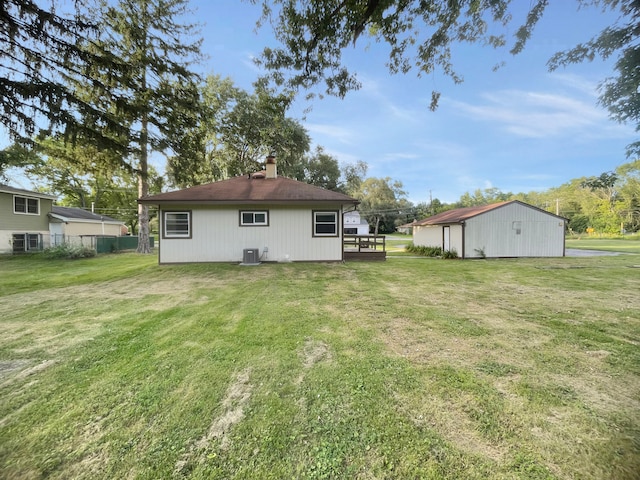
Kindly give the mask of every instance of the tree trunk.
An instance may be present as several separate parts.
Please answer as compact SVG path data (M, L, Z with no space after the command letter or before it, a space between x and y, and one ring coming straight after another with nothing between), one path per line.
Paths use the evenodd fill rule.
M149 118L148 107L145 103L141 117L141 127L139 143L140 155L138 173L138 190L139 198L146 197L149 193L148 170L148 128ZM138 240L137 253L147 254L151 253L149 233L149 206L138 203ZM147 66L143 64L141 74L140 90L144 97L147 90L146 76L147 70ZM147 52L147 26L145 26L142 42L142 48L146 58ZM143 3L144 12L146 15L147 9L147 3Z
M138 192L139 198L147 196L149 192L148 177L148 152L147 148L148 138L148 121L145 113L142 120L140 140L140 157L138 175ZM139 223L138 232L138 240L137 253L141 253L146 254L151 253L150 243L149 220L149 206L142 204L138 204L138 219Z

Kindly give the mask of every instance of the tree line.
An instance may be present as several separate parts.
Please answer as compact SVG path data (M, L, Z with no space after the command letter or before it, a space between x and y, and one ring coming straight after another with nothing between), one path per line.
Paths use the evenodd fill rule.
M552 213L557 214L567 219L568 233L579 234L590 233L605 234L636 233L640 231L640 159L620 165L612 172L604 172L598 176L580 177L548 190L516 193L504 192L497 188L479 189L471 193L465 193L454 204L443 204L436 200L431 204L423 203L416 206L416 212L421 218L450 209L482 205L511 200L520 200Z
M203 59L199 26L182 21L189 9L188 0L86 0L72 3L53 0L4 0L0 5L0 122L15 143L0 153L0 175L11 167L21 168L51 192L60 193L62 203L88 208L90 204L124 220L139 233L139 252L149 252L150 213L147 206L136 205L135 199L171 186L185 187L256 171L267 154L277 154L281 174L358 197L363 211L376 231L390 231L405 219L436 213L439 209L516 196L536 205L560 204L576 232L585 225L610 232L615 226L637 231L637 164L633 162L596 178L579 180L549 193L549 198L534 193L517 195L486 191L465 195L454 205L443 205L435 200L426 205L411 205L397 180L366 178L366 164L340 165L320 147L310 153L310 138L300 123L286 115L291 102L303 90L309 99L326 94L342 96L359 87L357 76L342 64L342 52L364 36L390 45L389 68L392 74L417 69L420 75L438 70L458 83L462 79L451 59L452 45L475 41L498 48L507 46L514 55L523 49L549 1L531 1L526 21L513 30L511 0L408 1L348 0L332 3L309 0L249 0L262 5L260 25L270 25L281 47L265 49L257 61L267 73L256 81L253 93L236 88L231 80L213 74L203 79L194 69ZM619 13L619 21L590 40L549 59L549 69L616 54L615 75L602 81L600 102L615 121L640 124L638 2L631 0L576 0L581 7L596 6ZM166 175L160 176L149 161L159 155L166 160ZM637 157L639 144L631 144L629 154ZM438 92L432 93L431 109L437 107Z

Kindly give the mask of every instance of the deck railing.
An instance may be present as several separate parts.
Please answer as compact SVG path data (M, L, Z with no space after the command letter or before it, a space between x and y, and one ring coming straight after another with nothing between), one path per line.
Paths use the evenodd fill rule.
M386 251L386 241L384 235L343 235L343 248L346 250L355 250L359 252L374 251L379 251L383 252Z

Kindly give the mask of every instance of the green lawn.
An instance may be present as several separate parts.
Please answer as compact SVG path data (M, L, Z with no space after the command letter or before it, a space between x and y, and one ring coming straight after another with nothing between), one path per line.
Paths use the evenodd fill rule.
M36 257L0 257L0 478L105 479L121 478L364 479L638 479L640 463L640 256L474 261L392 258L385 262L334 264L264 264L254 268L225 264L157 266L157 257L120 254L73 261L46 261Z
M566 247L569 248L585 249L600 250L622 252L640 254L640 235L627 238L594 238L566 239Z

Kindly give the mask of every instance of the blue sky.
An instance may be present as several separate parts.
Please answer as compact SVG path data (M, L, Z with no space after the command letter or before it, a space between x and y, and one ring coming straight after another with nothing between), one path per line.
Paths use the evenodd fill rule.
M315 145L320 145L342 164L363 160L369 164L368 176L393 178L402 182L408 198L415 203L428 201L430 195L450 204L466 192L495 187L504 192L527 192L559 186L575 178L597 175L627 162L624 147L637 139L632 126L619 125L608 118L607 112L597 105L597 83L612 74L613 59L577 65L549 73L545 63L556 52L587 40L618 18L594 8L578 10L576 1L564 0L552 2L524 52L514 57L506 51L475 45L456 48L452 62L465 81L457 86L440 72L418 79L416 70L404 75L391 75L386 68L387 47L364 37L345 53L345 64L358 74L363 89L349 93L344 100L329 97L313 101L311 112L303 113L308 104L300 100L289 113L307 129ZM276 46L268 25L256 32L254 27L261 8L248 2L190 0L202 25L203 49L208 58L201 67L204 72L231 77L236 85L250 91L259 72L251 60L266 46ZM528 2L517 0L512 33L526 15ZM432 89L441 91L440 105L436 113L428 109ZM502 61L507 65L494 72L492 67Z
M402 182L408 199L415 203L428 201L430 196L446 203L456 202L463 193L489 188L516 193L545 190L581 177L599 175L627 162L624 147L638 138L632 126L618 124L609 119L606 111L597 105L597 83L613 73L613 59L576 65L551 73L546 69L546 62L554 53L588 40L618 17L595 8L577 10L577 0L559 0L551 3L524 52L514 58L507 51L474 45L458 46L453 53L454 66L465 82L458 86L439 72L418 79L416 70L404 75L391 75L387 69L388 47L362 36L356 45L344 52L344 63L359 76L363 88L347 94L346 99L327 97L312 102L298 101L289 113L307 129L314 144L322 147L342 164L363 160L369 165L368 176L389 177ZM261 6L238 0L190 0L196 19L202 26L203 50L208 58L198 67L204 75L211 73L232 78L236 86L252 92L252 84L260 73L252 60L267 46L276 46L268 24L256 33L255 24L261 13ZM514 33L526 15L529 1L513 0L516 7L510 33ZM440 106L435 113L428 109L433 89L441 92ZM18 187L31 188L26 179L15 179ZM163 170L165 160L156 157L154 164ZM492 67L502 60L507 64L495 72Z

